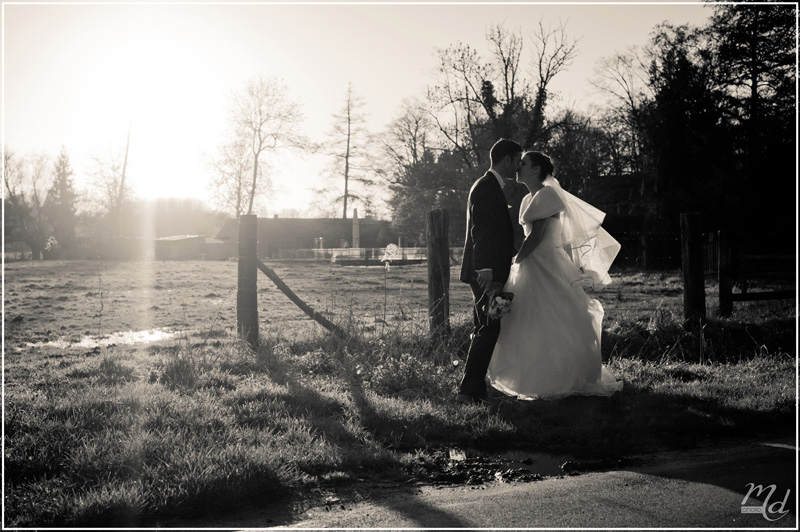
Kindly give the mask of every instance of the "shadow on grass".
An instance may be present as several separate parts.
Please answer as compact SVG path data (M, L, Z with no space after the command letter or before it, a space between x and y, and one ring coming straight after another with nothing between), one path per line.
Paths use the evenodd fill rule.
M435 474L435 465L412 468L399 455L421 452L432 453L459 446L495 454L510 450L571 456L585 460L622 460L640 454L715 445L722 439L748 437L758 434L788 434L794 428L793 405L790 400L767 408L754 403L752 408L730 406L728 394L741 392L716 385L708 366L675 362L650 366L651 375L640 367L627 376L623 391L609 398L572 396L558 401L519 401L498 397L492 406L456 406L450 396L418 397L406 400L385 392L377 393L347 371L332 371L346 392L347 401L323 395L311 384L301 382L287 371L271 368L271 377L290 389L281 399L295 416L305 415L318 434L340 446L354 448L340 466L353 478L367 473L393 476ZM782 324L772 325L763 330L777 330ZM678 329L663 334L682 335ZM635 360L640 366L647 361ZM365 454L365 447L373 448ZM381 453L381 449L395 451Z
M788 372L784 355L767 359L783 365L777 369L768 367L757 379L745 369L732 370L730 374L715 375L710 368L720 366L691 364L698 336L686 333L680 326L627 324L639 331L604 332L603 346L632 342L651 343L649 356L623 360L624 389L610 398L573 396L557 401L518 401L503 397L497 398L494 405L481 407L454 405L452 396L439 392L434 396L413 396L406 398L368 388L349 371L337 372L352 400L352 409L291 378L286 371L272 374L280 382L290 382L292 391L284 399L298 415L309 411L319 432L344 446L370 444L400 452L467 447L491 452L515 449L588 458L616 458L663 449L690 447L728 437L745 437L758 433L781 433L794 427L794 397L779 396L740 402L737 396L753 395L751 378L766 386L781 384L770 376L775 371ZM795 324L793 320L777 319L754 325L709 320L703 341L712 343L719 363L758 359L756 345L777 346L794 334ZM457 356L465 334L460 330L453 330L458 341L448 348ZM385 456L372 465L403 467ZM351 415L356 419L347 427L335 419ZM648 367L648 361L661 363Z
M781 356L766 358L757 375L748 374L748 365L738 366L728 373L714 374L722 365L701 365L667 360L655 365L644 358L615 358L615 368L626 380L623 391L611 397L571 397L557 401L519 401L497 397L491 406L458 405L452 400L455 378L450 358L461 359L459 340L443 348L398 342L396 350L371 359L373 347L319 343L283 349L237 357L200 372L180 394L198 392L221 407L217 413L205 411L184 423L190 431L201 428L207 419L228 419L229 396L235 401L239 375L258 376L245 400L259 404L252 410L233 410L232 429L242 426L255 429L268 439L271 431L308 429L313 439L325 445L311 447L317 455L310 458L289 451L291 475L267 467L251 475L232 479L234 486L209 484L169 506L160 517L219 513L230 510L238 513L284 494L285 508L292 508L292 496L303 497L312 487L335 488L337 482L390 478L400 484L410 478L434 477L448 459L417 461L416 456L441 456L454 447L475 449L488 454L512 450L572 457L582 460L620 460L640 454L717 445L721 439L751 437L760 433L785 435L794 432L794 392L746 402L736 397L759 393L753 386L785 385L787 372L794 378L793 366ZM410 377L395 375L402 386L392 388L367 382L357 375L357 364L385 363L385 356L394 356L403 375L411 368ZM727 333L738 343L743 332L758 339L789 326L781 320ZM424 526L418 516L437 510L420 505L395 504L388 500L385 505ZM676 338L684 333L664 327L651 331L641 324L642 342ZM125 506L116 505L115 516L98 512L94 523L131 522ZM461 527L458 517L443 511L437 521L453 527ZM116 376L120 367L98 361L100 374ZM261 385L261 376L282 386ZM18 425L7 420L7 436ZM434 375L419 375L419 369L432 369ZM287 523L299 515L283 512ZM43 479L47 473L27 472Z
M279 396L291 414L300 417L305 417L316 432L343 449L343 461L340 467L350 474L351 478L368 476L393 478L400 482L407 478L403 472L404 464L397 454L386 449L382 440L386 430L391 433L401 428L393 423L385 423L384 415L374 407L361 382L353 378L349 379L347 389L352 405L352 410L345 404L333 398L325 396L315 389L301 382L279 365L271 367L270 376L276 383L287 386L288 392ZM418 518L423 515L446 527L461 528L466 525L456 516L428 505L410 495L399 504L387 499L380 502L385 506L424 527L426 523ZM324 475L329 466L323 466L316 470L307 470L308 473ZM380 430L370 430L378 420L382 420ZM365 459L364 446L373 448Z
M356 379L349 380L347 386L349 405L325 396L312 387L294 379L286 372L271 374L280 383L288 385L289 392L281 398L295 415L305 415L320 435L340 445L363 449L365 445L395 449L396 453L376 453L372 461L360 461L358 451L340 466L355 478L367 474L400 478L404 472L416 476L438 473L435 469L411 471L400 456L403 452L414 453L423 448L428 452L456 447L466 447L490 453L499 453L510 450L571 456L581 460L624 464L635 455L701 448L713 448L728 438L752 437L763 434L787 435L794 432L792 405L786 404L770 411L725 406L722 400L692 396L692 386L710 380L703 371L677 365L665 370L667 377L689 387L682 391L655 388L649 383L626 382L623 391L609 398L573 396L557 401L519 401L501 398L491 406L457 406L432 397L432 408L446 412L441 418L427 413L399 412L391 416L375 405L386 397L377 396ZM438 512L421 501L416 506L387 499L375 502L424 526L420 516ZM729 471L712 482L737 492L747 488L741 485L742 475ZM454 527L467 526L456 516L443 511L436 521ZM685 481L701 482L704 472L698 469L680 472ZM475 425L484 425L489 418L495 418L497 430L476 430ZM459 409L464 423L455 423L452 411ZM754 457L746 472L755 472L758 458ZM406 438L397 438L398 433L414 434ZM721 466L707 468L713 474ZM345 421L350 415L356 424ZM413 494L408 494L409 500L417 500Z
M729 319L709 318L699 332L687 332L681 324L657 315L617 324L609 330L602 331L603 360L607 361L614 356L635 357L644 360L667 362L671 361L735 363L769 355L781 354L794 358L796 354L796 318L774 318L755 323L745 323Z
M502 402L496 414L511 423L516 430L514 437L498 443L498 447L513 445L532 451L565 454L588 459L621 459L629 456L669 449L683 449L712 444L720 439L748 437L763 433L772 434L788 434L794 431L793 405L787 403L777 411L764 412L743 408L732 408L712 399L694 397L688 393L661 392L626 381L623 391L609 398L593 397L571 397L555 402ZM689 373L680 372L683 378L689 377Z

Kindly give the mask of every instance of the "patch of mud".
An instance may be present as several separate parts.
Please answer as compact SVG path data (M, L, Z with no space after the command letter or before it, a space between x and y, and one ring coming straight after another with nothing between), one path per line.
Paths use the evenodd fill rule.
M594 471L614 469L622 465L620 460L606 460L582 461L566 455L552 455L544 453L530 453L522 451L507 451L499 454L491 455L471 450L450 449L433 453L432 459L418 459L419 463L409 467L407 472L412 476L412 481L440 485L478 485L494 482L531 482L556 477L579 474L583 471Z

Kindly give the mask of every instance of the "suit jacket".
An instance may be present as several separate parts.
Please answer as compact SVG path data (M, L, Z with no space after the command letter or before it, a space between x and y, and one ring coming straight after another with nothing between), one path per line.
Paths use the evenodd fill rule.
M466 234L460 281L468 283L475 280L475 271L491 267L493 274L493 280L504 284L508 277L512 259L516 252L513 227L503 190L495 177L490 171L472 185L468 198L467 207Z

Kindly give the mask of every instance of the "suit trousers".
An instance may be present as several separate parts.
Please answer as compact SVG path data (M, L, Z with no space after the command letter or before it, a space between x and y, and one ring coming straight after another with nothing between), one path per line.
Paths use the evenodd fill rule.
M469 283L473 294L473 317L474 329L469 348L463 377L459 389L459 393L472 396L483 397L487 394L485 379L492 354L500 332L500 319L489 319L486 313L488 297L475 280Z

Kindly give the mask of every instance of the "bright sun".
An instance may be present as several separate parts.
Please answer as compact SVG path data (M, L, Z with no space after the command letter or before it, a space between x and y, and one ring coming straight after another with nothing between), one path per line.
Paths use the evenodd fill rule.
M91 145L123 151L129 124L131 128L129 174L136 193L145 198L164 196L199 197L198 181L204 151L213 145L222 126L223 115L220 105L226 91L211 65L190 47L153 34L145 34L114 45L83 73L83 82L77 86L73 95L73 133L78 138L90 139Z

